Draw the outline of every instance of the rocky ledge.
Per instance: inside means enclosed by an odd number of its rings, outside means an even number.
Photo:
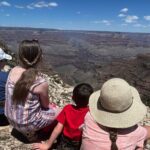
[[[0,127],[0,150],[30,150],[32,146],[31,144],[25,144],[19,141],[14,137],[11,135],[12,127],[10,126],[6,126],[4,127]],[[146,117],[142,123],[141,121],[141,124],[148,125],[150,125],[150,121],[149,118],[150,114],[150,110],[148,107],[148,113]],[[145,146],[144,150],[150,150],[150,141],[147,141],[146,145]]]

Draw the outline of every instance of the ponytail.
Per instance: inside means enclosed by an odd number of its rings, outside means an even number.
[[[34,69],[40,60],[42,55],[42,49],[40,47],[38,40],[23,40],[19,46],[19,58],[21,62],[22,67],[26,69],[27,70],[23,72],[20,78],[16,83],[14,89],[12,97],[14,104],[20,103],[24,103],[29,92],[30,88],[34,82],[38,73],[39,72],[35,69]]]
[[[115,129],[110,129],[109,133],[109,137],[111,141],[111,150],[118,150],[117,143],[116,145],[117,135],[117,130]]]
[[[12,97],[14,104],[23,103],[25,102],[27,96],[31,86],[35,80],[38,72],[37,70],[33,68],[30,68],[28,69],[22,73],[21,77],[20,78],[16,83],[14,89]]]

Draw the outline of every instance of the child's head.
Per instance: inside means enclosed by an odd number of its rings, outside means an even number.
[[[82,107],[86,107],[88,104],[90,95],[93,93],[93,89],[92,86],[86,83],[82,83],[78,85],[74,88],[73,93],[73,100],[77,106]]]

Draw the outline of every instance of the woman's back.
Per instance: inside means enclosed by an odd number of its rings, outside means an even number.
[[[45,82],[46,82],[46,80],[40,76],[37,76],[36,79],[33,84],[30,88],[29,92],[25,100],[25,103],[20,103],[16,105],[13,102],[12,97],[15,85],[17,81],[25,70],[26,69],[24,69],[20,67],[16,67],[10,72],[6,85],[6,96],[5,113],[10,123],[11,124],[17,129],[22,131],[23,133],[23,129],[24,129],[26,133],[26,128],[27,126],[29,131],[34,131],[38,130],[43,127],[48,125],[51,123],[55,116],[55,112],[53,110],[43,111],[40,102],[40,98],[38,93],[34,92],[35,90],[36,92],[36,88],[40,88],[38,87]]]

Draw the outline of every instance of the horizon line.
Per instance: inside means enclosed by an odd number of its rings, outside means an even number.
[[[124,33],[131,34],[129,33],[134,34],[150,34],[150,32],[136,32],[132,31],[134,32],[130,31],[111,31],[107,30],[109,31],[103,30],[90,30],[84,29],[86,30],[82,29],[67,29],[53,28],[39,27],[34,27],[28,26],[24,27],[20,26],[0,26],[0,28],[14,28],[29,29],[35,29],[46,30],[61,31],[67,31],[74,32],[72,31],[79,32],[103,32],[107,33],[105,32],[114,33]]]

